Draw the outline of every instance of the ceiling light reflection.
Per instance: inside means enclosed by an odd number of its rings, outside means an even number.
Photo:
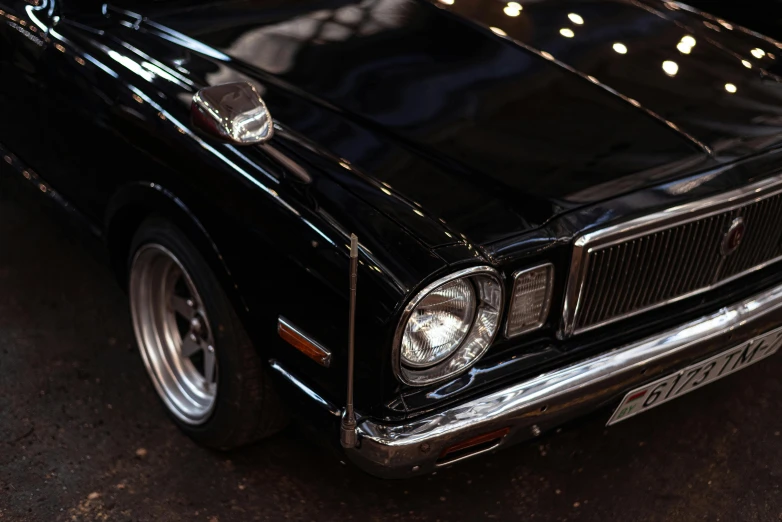
[[[516,17],[520,15],[522,7],[520,3],[512,1],[507,3],[503,10],[506,15],[512,17]]]
[[[752,65],[749,61],[745,60],[742,60],[741,62],[743,66],[744,66],[749,69],[753,68],[752,67]]]
[[[751,53],[755,58],[760,59],[764,57],[766,53],[762,49],[756,48],[751,50]]]
[[[623,44],[618,42],[613,44],[613,50],[616,52],[620,54],[627,54],[628,50],[628,48]]]
[[[677,50],[678,50],[683,54],[690,54],[692,47],[688,45],[683,42],[679,42],[677,45]]]
[[[572,23],[579,25],[583,25],[585,23],[584,22],[583,18],[579,15],[575,13],[570,13],[569,12],[568,17]]]
[[[491,29],[490,30],[496,34],[502,36],[507,36],[507,33],[501,29],[493,26],[489,28]]]
[[[718,32],[721,32],[720,26],[714,24],[708,21],[703,21],[703,25],[709,28]]]
[[[694,47],[696,45],[696,41],[694,37],[687,35],[683,37],[682,36],[681,43],[690,47]]]
[[[673,61],[667,60],[662,63],[662,68],[664,72],[668,75],[672,77],[678,73],[679,67],[677,63]]]
[[[727,92],[732,94],[737,92],[737,88],[734,84],[730,83],[726,83],[725,85],[725,89]]]
[[[562,36],[563,36],[567,38],[572,38],[576,35],[575,34],[571,29],[567,28],[563,28],[559,31]]]

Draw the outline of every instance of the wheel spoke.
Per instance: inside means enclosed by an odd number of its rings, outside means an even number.
[[[190,334],[186,334],[182,341],[181,350],[182,356],[188,358],[200,351],[204,349],[203,348],[198,340],[194,340]]]
[[[174,311],[181,316],[188,320],[192,319],[195,315],[196,311],[192,305],[192,301],[188,299],[175,295],[171,296],[171,305]]]
[[[169,411],[187,425],[202,425],[215,407],[219,366],[213,346],[212,326],[197,288],[175,255],[163,245],[145,242],[134,255],[129,284],[130,301],[134,327],[147,370]]]
[[[215,380],[214,376],[216,363],[216,359],[215,354],[213,350],[206,349],[203,353],[204,353],[204,375],[206,382],[210,384],[214,382]]]

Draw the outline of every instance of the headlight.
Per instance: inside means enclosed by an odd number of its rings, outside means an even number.
[[[423,298],[413,310],[407,323],[402,341],[402,357],[404,364],[413,367],[427,367],[443,360],[453,353],[466,337],[472,322],[476,303],[475,293],[469,280],[458,279],[439,286]]]
[[[489,267],[476,267],[452,274],[431,284],[416,295],[406,307],[396,333],[394,345],[394,367],[397,375],[403,382],[413,385],[424,385],[450,377],[467,369],[485,353],[498,330],[502,301],[502,286],[496,271]]]

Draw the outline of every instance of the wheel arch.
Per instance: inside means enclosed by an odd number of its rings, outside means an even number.
[[[157,215],[169,220],[183,232],[204,257],[216,275],[236,310],[242,315],[247,308],[236,283],[216,243],[202,222],[185,202],[170,190],[154,182],[139,181],[124,186],[117,191],[107,205],[103,227],[105,242],[107,246],[111,268],[123,290],[127,290],[128,278],[128,269],[127,262],[133,238],[140,225],[150,216]]]

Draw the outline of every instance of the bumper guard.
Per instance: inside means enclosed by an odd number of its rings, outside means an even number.
[[[360,445],[346,452],[352,461],[369,473],[386,478],[401,478],[431,472],[460,460],[503,447],[534,437],[545,431],[618,400],[629,390],[739,344],[782,324],[782,284],[711,314],[655,335],[516,384],[512,386],[400,425],[388,425],[368,420],[361,421],[358,426]],[[460,443],[493,432],[499,433],[495,439],[489,438],[473,452],[444,455],[444,451]]]

